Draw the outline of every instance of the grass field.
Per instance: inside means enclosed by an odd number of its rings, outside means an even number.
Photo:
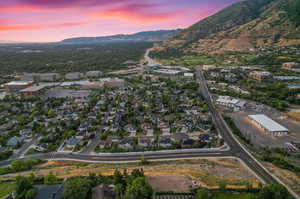
[[[228,193],[215,193],[212,198],[213,199],[251,199],[253,194],[249,193],[238,194]]]
[[[15,190],[15,184],[10,182],[5,182],[7,183],[1,183],[0,186],[0,197],[1,199],[12,192],[13,191]]]

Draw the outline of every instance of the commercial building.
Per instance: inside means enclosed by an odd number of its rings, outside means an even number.
[[[291,81],[300,80],[300,77],[296,76],[274,76],[273,78],[277,80],[284,81]]]
[[[154,73],[157,73],[163,75],[177,75],[182,72],[179,70],[164,69],[156,69],[158,70],[153,70]]]
[[[194,73],[184,73],[184,77],[191,78],[195,77],[194,76]]]
[[[5,91],[8,92],[17,92],[28,87],[32,86],[33,82],[31,81],[14,81],[4,84]]]
[[[26,81],[39,82],[40,80],[40,75],[37,73],[23,73],[21,76],[21,81]]]
[[[99,77],[103,74],[102,73],[101,71],[89,71],[86,73],[86,77],[90,78],[94,78]]]
[[[229,96],[218,96],[220,97],[216,100],[216,104],[227,107],[227,108],[237,111],[241,110],[245,106],[246,102],[245,101],[236,99]]]
[[[121,87],[125,86],[125,80],[117,78],[103,78],[99,79],[101,83],[102,81],[104,84],[104,86],[109,87]]]
[[[57,81],[61,79],[61,75],[57,73],[40,73],[40,81],[44,81],[49,82]]]
[[[248,117],[252,123],[253,124],[268,134],[272,136],[284,136],[288,135],[289,130],[273,120],[265,115],[261,114],[257,115],[249,115]]]
[[[29,81],[38,82],[43,81],[50,82],[57,81],[61,79],[61,75],[57,73],[23,73],[22,77],[21,78],[22,81]]]
[[[271,73],[267,71],[252,71],[254,72],[250,72],[249,75],[250,77],[259,81],[265,80],[273,78],[273,77],[272,73]]]
[[[42,94],[43,94],[43,91],[44,93],[46,87],[44,86],[33,86],[26,88],[22,90],[20,90],[20,94],[21,93],[25,96],[38,96]]]
[[[77,80],[81,79],[83,75],[81,74],[83,73],[77,72],[69,72],[71,73],[66,73],[65,75],[65,79],[70,80]]]
[[[203,65],[203,70],[207,71],[210,70],[215,70],[217,67],[214,65]]]
[[[288,63],[283,63],[283,68],[289,70],[300,69],[300,64],[295,62],[286,62]]]

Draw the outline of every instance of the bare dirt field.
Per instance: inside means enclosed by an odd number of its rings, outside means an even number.
[[[167,192],[172,191],[181,192],[185,193],[190,191],[190,187],[192,184],[191,180],[186,176],[184,175],[149,175],[147,177],[151,185],[155,191],[160,192]]]
[[[276,167],[270,163],[264,163],[264,164],[272,174],[273,174],[277,177],[284,183],[289,187],[295,192],[299,195],[300,195],[300,177],[293,173],[287,170],[281,169],[277,167]]]
[[[28,175],[33,172],[38,176],[47,174],[51,171],[58,176],[62,178],[67,178],[80,175],[88,175],[92,173],[104,175],[112,175],[115,169],[121,170],[125,169],[129,172],[136,168],[143,168],[146,176],[148,176],[151,181],[158,185],[166,184],[165,186],[159,186],[161,189],[170,191],[187,190],[193,181],[201,186],[209,188],[218,188],[220,182],[227,182],[228,187],[243,188],[249,183],[255,187],[259,184],[259,180],[235,158],[207,158],[205,159],[179,160],[177,161],[151,162],[149,165],[141,166],[137,163],[123,164],[93,164],[73,162],[64,161],[62,162],[51,161],[34,168],[32,171],[0,176],[1,179],[7,179],[12,178],[18,175]],[[166,186],[168,184],[174,182],[173,186]]]

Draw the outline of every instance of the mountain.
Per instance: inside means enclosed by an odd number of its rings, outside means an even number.
[[[192,53],[222,53],[228,51],[252,51],[260,47],[272,45],[277,46],[281,46],[300,45],[300,0],[244,0],[230,6],[211,16],[200,21],[187,29],[180,32],[170,39],[155,47],[154,53],[165,53],[177,51]]]
[[[69,44],[96,43],[106,42],[121,41],[151,41],[156,42],[165,40],[170,38],[182,30],[178,29],[176,30],[167,30],[149,31],[141,32],[133,34],[122,34],[109,36],[95,37],[83,37],[66,39],[60,42]]]

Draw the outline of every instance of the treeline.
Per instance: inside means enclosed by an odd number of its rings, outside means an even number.
[[[43,160],[36,160],[30,159],[27,159],[23,160],[17,160],[13,161],[9,167],[0,167],[0,175],[11,173],[19,172],[22,171],[26,171],[30,170],[35,166],[44,162]]]
[[[297,26],[300,26],[300,1],[298,0],[297,0],[290,2],[285,8],[285,9],[289,18],[297,24]]]
[[[251,142],[251,140],[244,136],[237,126],[235,124],[233,120],[228,116],[226,116],[224,115],[223,117],[226,122],[231,129],[233,133],[246,143],[250,145],[254,145]]]
[[[118,69],[125,67],[124,62],[131,60],[130,61],[138,62],[145,52],[145,50],[154,44],[150,42],[121,42],[119,43],[83,44],[70,45],[54,44],[21,44],[4,45],[0,46],[0,74],[10,74],[16,72],[67,72],[74,71],[83,72],[91,70],[112,71],[110,70]]]

